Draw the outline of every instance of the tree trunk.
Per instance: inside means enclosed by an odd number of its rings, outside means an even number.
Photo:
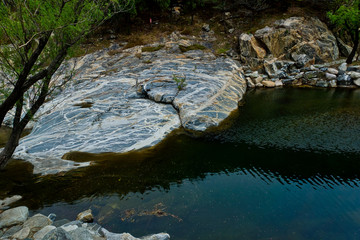
[[[353,48],[351,52],[346,61],[347,64],[351,64],[355,56],[356,52],[358,48],[359,42],[359,30],[357,30],[355,34],[355,37],[353,42],[354,44]]]
[[[3,169],[6,165],[12,156],[15,150],[18,145],[21,134],[23,130],[22,128],[21,130],[21,126],[17,126],[19,127],[14,128],[6,145],[3,150],[0,154],[0,169]]]
[[[4,149],[3,150],[0,154],[0,169],[3,169],[6,165],[12,156],[15,150],[19,143],[19,140],[23,131],[28,123],[32,118],[41,106],[44,103],[49,90],[49,85],[51,78],[51,76],[49,76],[44,80],[39,97],[26,114],[22,119],[20,122],[15,116],[14,123],[18,124],[14,125],[10,137],[7,142]],[[17,108],[17,113],[22,110],[19,104]]]

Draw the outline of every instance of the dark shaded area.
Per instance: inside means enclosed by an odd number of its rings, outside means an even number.
[[[209,175],[238,172],[258,178],[267,183],[274,181],[299,187],[303,184],[311,184],[316,188],[320,187],[331,188],[335,185],[344,185],[356,187],[360,172],[360,164],[358,160],[360,148],[355,149],[360,143],[356,139],[353,146],[341,148],[342,143],[347,146],[353,142],[352,138],[342,140],[341,132],[345,132],[342,125],[347,126],[340,117],[359,119],[360,113],[356,106],[360,103],[360,92],[348,89],[327,90],[321,89],[277,89],[251,92],[247,95],[244,106],[220,127],[221,131],[210,132],[200,137],[192,137],[180,130],[153,149],[125,154],[104,154],[96,155],[76,153],[71,154],[67,157],[81,161],[99,159],[98,163],[89,167],[53,176],[40,177],[30,174],[31,167],[24,163],[12,162],[0,175],[1,198],[5,195],[21,194],[25,198],[17,204],[24,204],[33,210],[59,202],[73,203],[83,197],[96,197],[116,194],[124,196],[131,192],[143,193],[157,187],[163,191],[169,190],[171,184],[181,184],[184,180],[197,181]],[[264,127],[259,122],[273,124],[274,119],[280,122],[285,119],[285,124],[293,126],[296,132],[299,124],[292,120],[303,118],[310,131],[324,125],[321,118],[310,118],[315,114],[325,114],[324,118],[332,124],[333,130],[325,125],[329,135],[324,136],[329,139],[318,138],[309,134],[291,139],[285,142],[277,141],[275,133],[263,131]],[[360,130],[355,126],[348,125],[349,129],[355,140]],[[298,142],[312,141],[313,145],[304,150]],[[331,116],[337,118],[333,121],[324,113],[340,113]],[[251,125],[256,120],[257,128]],[[324,148],[316,148],[325,144]],[[250,128],[249,132],[244,128]]]

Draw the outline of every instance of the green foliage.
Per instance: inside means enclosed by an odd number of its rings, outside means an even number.
[[[174,74],[173,75],[173,80],[176,82],[177,86],[177,87],[179,91],[184,89],[185,88],[187,84],[185,82],[186,80],[186,76],[178,76]]]
[[[360,24],[360,0],[337,0],[336,3],[338,7],[335,11],[327,13],[328,17],[332,23],[336,25],[340,31],[345,32],[350,35],[351,39],[353,43],[353,49],[348,57],[346,62],[349,64],[352,62],[355,55],[356,50],[359,44],[359,38],[360,30],[359,32]]]
[[[131,7],[132,0],[121,1],[115,0],[102,1],[90,0],[79,1],[47,0],[30,0],[26,1],[20,0],[13,0],[13,6],[12,7],[3,3],[0,4],[0,39],[5,39],[5,44],[0,47],[0,60],[2,64],[2,68],[9,74],[17,77],[23,69],[24,63],[30,58],[38,46],[38,40],[50,33],[51,36],[33,68],[30,73],[33,74],[49,62],[49,59],[55,58],[60,50],[67,46],[72,46],[81,39],[102,22],[110,17],[116,11]]]
[[[341,29],[348,31],[348,33],[352,35],[352,37],[356,37],[353,35],[355,34],[357,29],[359,29],[360,25],[360,11],[359,7],[360,1],[358,0],[342,0],[343,4],[338,7],[334,12],[328,12],[328,16],[331,22]]]

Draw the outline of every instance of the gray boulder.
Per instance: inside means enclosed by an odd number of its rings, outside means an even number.
[[[0,229],[1,229],[5,227],[9,227],[17,224],[21,224],[25,222],[27,220],[29,213],[29,211],[27,207],[23,206],[19,207],[18,207],[11,209],[9,209],[0,214]]]
[[[68,232],[61,228],[55,228],[46,234],[42,239],[43,240],[73,240]]]

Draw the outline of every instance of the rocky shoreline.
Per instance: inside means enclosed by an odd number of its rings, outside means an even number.
[[[356,87],[360,85],[360,66],[348,66],[338,56],[349,54],[350,47],[340,42],[321,20],[312,18],[295,17],[277,21],[272,26],[257,30],[254,34],[243,33],[239,38],[239,52],[231,51],[218,57],[212,52],[211,45],[216,39],[212,30],[208,27],[204,28],[200,37],[182,35],[177,32],[172,33],[169,37],[153,44],[126,49],[124,44],[114,44],[108,48],[66,62],[55,76],[55,83],[61,85],[71,75],[71,80],[62,88],[58,88],[50,101],[43,105],[36,116],[32,132],[21,140],[14,157],[26,160],[33,164],[35,174],[52,174],[90,165],[90,162],[72,162],[72,152],[103,153],[109,152],[124,153],[154,146],[176,129],[182,128],[188,131],[197,131],[202,132],[217,126],[235,110],[248,88],[294,86],[327,87]]]
[[[66,219],[56,220],[56,214],[52,213],[47,216],[39,214],[29,217],[29,209],[25,206],[21,206],[7,209],[10,204],[11,204],[22,198],[19,196],[14,196],[0,201],[0,239],[5,240],[50,240],[54,239],[69,240],[141,240],[166,240],[170,239],[170,235],[166,233],[153,234],[148,236],[137,238],[128,233],[113,233],[100,226],[99,224],[95,223],[91,210],[87,210],[78,214],[76,221],[70,221]]]

